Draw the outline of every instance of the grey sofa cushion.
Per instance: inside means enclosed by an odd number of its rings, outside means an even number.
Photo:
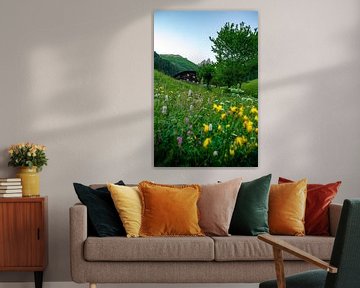
[[[253,236],[232,236],[230,237],[213,237],[215,244],[215,261],[243,261],[266,260],[273,260],[273,255],[272,246],[267,244]],[[334,241],[334,237],[310,236],[297,237],[293,236],[276,236],[281,239],[323,260],[330,260],[332,248]],[[283,258],[286,260],[298,260],[298,258],[287,253],[284,253]]]
[[[98,238],[100,237],[88,237],[84,244],[84,258],[88,261],[214,261],[214,241],[209,237],[160,237],[138,238],[114,237]]]

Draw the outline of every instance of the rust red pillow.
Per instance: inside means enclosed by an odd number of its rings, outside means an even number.
[[[307,195],[305,217],[305,234],[308,235],[329,236],[329,205],[336,195],[338,188],[342,181],[338,181],[338,182],[326,184],[307,184]],[[293,181],[285,178],[279,177],[278,184],[294,182]]]

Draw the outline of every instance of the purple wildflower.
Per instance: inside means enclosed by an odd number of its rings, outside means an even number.
[[[182,145],[183,139],[180,135],[179,137],[177,137],[178,146],[180,147]]]

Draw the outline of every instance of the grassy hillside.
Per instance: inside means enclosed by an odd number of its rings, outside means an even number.
[[[155,69],[164,73],[168,75],[173,76],[180,72],[180,71],[179,67],[178,67],[169,61],[165,59],[163,59],[160,55],[155,52],[154,53],[154,69]]]
[[[188,70],[192,70],[197,71],[199,67],[195,64],[189,60],[179,55],[165,54],[161,54],[160,56],[164,59],[168,61],[174,65],[179,69],[179,73],[180,72]]]
[[[245,91],[245,93],[249,95],[254,97],[258,97],[258,79],[255,79],[242,84],[241,87],[241,89]]]
[[[257,150],[258,132],[257,98],[250,97],[245,92],[240,96],[234,97],[224,93],[223,89],[217,88],[207,89],[201,85],[176,80],[160,72],[155,70],[154,75],[154,163],[156,167],[176,167],[180,166],[193,167],[252,167],[257,166],[258,156]]]

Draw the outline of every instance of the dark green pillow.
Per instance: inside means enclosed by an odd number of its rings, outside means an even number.
[[[262,233],[269,233],[268,220],[268,207],[269,191],[271,178],[271,174],[267,175],[249,182],[242,182],[237,198],[229,229],[229,233],[233,235],[251,235],[255,236]]]
[[[104,237],[109,236],[125,236],[126,233],[112,199],[110,193],[106,187],[96,189],[77,183],[73,183],[76,193],[79,199],[87,208],[89,228],[89,234],[95,234],[94,236]],[[121,185],[125,185],[122,180],[114,184]]]

